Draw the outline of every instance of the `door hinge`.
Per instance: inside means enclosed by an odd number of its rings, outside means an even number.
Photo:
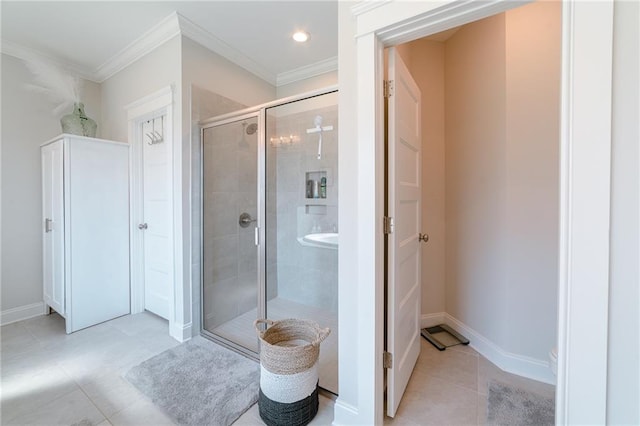
[[[254,230],[254,242],[256,246],[259,246],[260,244],[260,229],[259,227],[255,227]]]
[[[386,80],[384,81],[383,90],[384,98],[389,98],[393,96],[394,90],[394,81],[392,80]]]
[[[384,234],[389,234],[393,233],[393,225],[394,227],[393,218],[391,217],[386,217],[386,215],[383,219],[383,230]]]
[[[390,353],[385,351],[383,354],[383,367],[387,369],[389,369],[393,368],[393,355]]]

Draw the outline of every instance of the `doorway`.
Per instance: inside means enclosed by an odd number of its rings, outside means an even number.
[[[423,124],[423,206],[422,227],[431,236],[429,245],[423,245],[422,328],[444,323],[471,339],[473,348],[484,358],[506,371],[546,383],[556,383],[549,364],[549,354],[557,344],[557,295],[559,152],[561,11],[558,3],[537,2],[395,47],[402,56],[424,95],[421,120]],[[468,360],[476,364],[477,353]],[[408,161],[406,167],[411,169],[414,162]]]
[[[611,133],[611,82],[612,2],[585,3],[569,1],[563,3],[563,73],[562,84],[560,196],[559,329],[557,418],[563,422],[593,419],[604,423],[606,410],[607,277],[609,253],[608,242]],[[359,154],[358,171],[347,176],[358,179],[357,188],[349,188],[345,196],[357,197],[363,204],[356,217],[344,216],[345,224],[357,226],[357,257],[346,254],[341,262],[356,261],[356,267],[346,270],[342,276],[350,277],[357,272],[358,292],[352,296],[353,306],[345,306],[345,318],[349,318],[348,309],[358,308],[359,327],[354,327],[364,339],[345,347],[345,352],[357,346],[373,356],[359,360],[358,379],[344,383],[359,397],[337,402],[336,421],[358,417],[370,422],[382,420],[381,373],[376,370],[382,359],[381,339],[366,325],[375,324],[374,328],[381,336],[382,320],[381,297],[383,290],[381,269],[370,269],[381,261],[381,229],[373,239],[367,233],[376,230],[382,216],[381,202],[372,192],[379,193],[382,186],[377,176],[383,171],[380,159],[382,111],[382,77],[381,62],[383,46],[411,40],[509,9],[512,3],[468,3],[464,5],[454,2],[439,4],[416,3],[411,5],[390,2],[372,7],[363,7],[352,11],[356,18],[353,26],[343,25],[347,40],[352,33],[358,41],[354,46],[341,45],[341,83],[348,87],[363,87],[378,92],[370,94],[350,91],[344,102],[354,102],[358,111],[358,122],[344,129],[345,135],[356,138],[356,146],[345,151],[345,155]],[[369,295],[364,291],[368,282],[375,282],[375,291]],[[581,389],[599,389],[597,395],[581,393]],[[349,403],[357,406],[363,416],[349,409]],[[368,191],[372,181],[379,191]],[[372,379],[361,379],[372,372],[376,373]],[[580,281],[581,292],[572,291]],[[593,351],[594,339],[599,350]],[[594,143],[577,143],[582,139]],[[346,363],[343,368],[356,367]]]
[[[169,302],[172,278],[172,250],[171,213],[172,209],[171,190],[171,167],[170,144],[164,139],[170,137],[167,132],[166,115],[162,114],[141,123],[142,153],[142,190],[143,194],[142,207],[142,220],[137,227],[142,236],[143,254],[144,309],[153,313],[165,319],[169,320]]]
[[[174,211],[175,203],[174,197],[173,152],[174,147],[172,117],[173,96],[171,87],[167,87],[135,102],[126,107],[129,124],[129,139],[132,145],[130,154],[131,186],[130,218],[131,270],[131,313],[135,314],[147,310],[169,321],[169,335],[181,341],[185,340],[183,329],[176,324],[174,300],[177,290],[181,288],[181,281],[175,279],[175,240],[176,228]]]

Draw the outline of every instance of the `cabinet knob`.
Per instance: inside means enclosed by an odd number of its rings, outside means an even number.
[[[148,228],[148,224],[147,223],[143,223],[138,225],[138,229],[143,230],[147,229]]]
[[[429,235],[425,233],[425,234],[420,233],[419,236],[419,242],[422,242],[427,243],[429,240]]]

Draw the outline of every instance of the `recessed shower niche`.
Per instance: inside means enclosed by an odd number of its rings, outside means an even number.
[[[305,173],[305,183],[306,187],[305,194],[307,201],[312,200],[316,201],[322,199],[327,199],[327,171],[309,171]]]
[[[203,177],[202,246],[202,314],[203,334],[250,356],[257,357],[258,342],[252,322],[257,318],[279,319],[307,317],[332,330],[330,336],[322,343],[318,368],[321,387],[333,393],[338,393],[338,211],[338,124],[337,91],[332,90],[271,103],[202,122]]]

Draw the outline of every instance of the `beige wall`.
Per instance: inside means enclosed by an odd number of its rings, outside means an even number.
[[[505,351],[545,361],[549,350],[555,346],[557,319],[558,167],[560,59],[560,7],[558,3],[538,2],[465,26],[444,42],[424,39],[400,46],[399,51],[422,92],[423,164],[423,231],[430,234],[430,242],[422,247],[422,314],[446,312],[492,341]]]
[[[504,344],[504,314],[507,307],[505,274],[506,248],[506,168],[505,57],[505,15],[501,14],[463,27],[445,43],[445,113],[446,233],[446,311],[499,346]]]
[[[410,43],[398,46],[399,51],[420,89],[422,102],[422,206],[422,232],[429,234],[429,242],[422,245],[422,314],[445,312],[445,117],[444,110],[445,102],[444,44],[426,39],[421,39]]]
[[[504,322],[509,325],[505,330],[505,350],[518,354],[526,354],[537,359],[547,360],[548,351],[556,346],[558,275],[559,209],[559,139],[561,52],[561,4],[557,2],[537,2],[506,12],[506,178],[507,231],[506,252],[506,280],[507,302]]]
[[[51,115],[55,105],[45,96],[27,89],[25,85],[34,83],[22,60],[2,54],[1,66],[2,106],[1,153],[1,246],[1,311],[42,303],[42,246],[40,145],[62,133],[59,118]],[[98,137],[103,131],[104,125],[101,121],[100,86],[92,82],[84,81],[83,98],[87,115],[95,119],[98,125]],[[66,115],[70,110],[61,114]]]

